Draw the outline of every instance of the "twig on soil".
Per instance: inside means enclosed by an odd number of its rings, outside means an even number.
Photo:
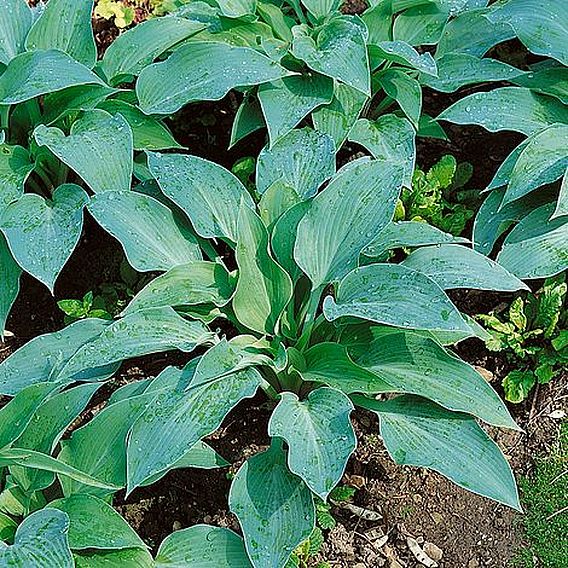
[[[565,470],[556,476],[550,483],[550,485],[553,485],[555,483],[565,475],[568,474],[568,469],[566,470]]]
[[[548,516],[546,519],[547,522],[551,520],[557,516],[563,513],[568,511],[568,506],[566,506]]]
[[[534,392],[533,398],[532,400],[531,409],[529,414],[528,423],[530,423],[531,422],[536,411],[536,407],[538,400],[540,388],[540,383],[537,382]]]

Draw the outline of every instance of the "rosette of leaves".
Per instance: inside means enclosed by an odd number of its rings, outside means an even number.
[[[509,307],[508,312],[504,314],[479,315],[478,319],[484,323],[492,336],[486,340],[487,347],[493,351],[502,351],[506,353],[510,362],[515,367],[503,380],[503,386],[507,400],[517,403],[522,402],[537,383],[546,384],[564,371],[568,362],[568,332],[566,328],[568,321],[568,313],[566,309],[567,286],[564,274],[547,280],[535,294],[515,298]]]
[[[148,170],[155,180],[152,197],[132,190],[98,192],[87,205],[91,214],[119,240],[133,265],[151,266],[161,274],[144,287],[113,322],[87,317],[58,332],[33,339],[0,364],[0,393],[14,397],[0,412],[19,412],[19,429],[36,431],[41,422],[34,418],[54,408],[66,409],[66,419],[73,420],[79,408],[53,401],[95,390],[129,358],[176,349],[189,353],[200,345],[203,351],[183,368],[168,367],[157,377],[128,384],[112,395],[105,409],[59,444],[57,435],[40,449],[53,460],[99,481],[98,487],[64,475],[57,475],[65,499],[88,495],[108,501],[117,486],[129,493],[179,467],[213,467],[226,464],[204,441],[240,402],[262,392],[273,410],[268,427],[272,445],[244,462],[232,481],[228,504],[239,520],[244,539],[222,529],[204,528],[189,545],[167,547],[172,558],[178,553],[190,565],[239,566],[284,567],[295,549],[314,533],[317,498],[324,502],[341,478],[357,441],[350,417],[356,406],[376,413],[383,442],[396,463],[433,468],[464,488],[519,509],[515,480],[505,458],[477,421],[506,428],[518,428],[493,388],[446,346],[480,331],[451,301],[446,291],[460,287],[510,291],[525,288],[522,282],[495,262],[437,230],[426,236],[392,220],[406,173],[399,163],[367,158],[356,159],[336,171],[334,142],[328,135],[303,128],[264,148],[258,159],[255,190],[250,192],[234,174],[214,163],[189,154],[148,152]],[[208,260],[180,256],[174,267],[162,263],[167,250],[162,224],[163,210],[188,217]],[[54,477],[28,480],[29,469],[9,467],[10,488],[31,511]],[[415,249],[401,264],[381,262],[362,254],[371,245],[376,250],[399,246]],[[0,440],[13,451],[38,444],[30,433],[25,445],[12,420],[1,420]],[[153,562],[167,566],[165,551]]]

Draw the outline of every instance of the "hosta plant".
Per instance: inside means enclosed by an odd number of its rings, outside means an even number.
[[[567,286],[564,274],[547,280],[535,294],[529,294],[524,298],[520,296],[515,298],[505,313],[494,313],[478,316],[491,334],[485,343],[490,350],[504,352],[514,368],[503,380],[503,386],[507,400],[518,403],[525,399],[536,384],[545,384],[563,373],[568,363],[568,313],[566,307]]]
[[[83,319],[58,332],[33,339],[0,364],[0,393],[14,398],[0,412],[18,412],[20,421],[0,420],[3,451],[24,452],[30,447],[60,467],[71,468],[75,475],[54,471],[64,500],[41,510],[61,509],[70,517],[69,534],[75,531],[72,499],[110,499],[118,487],[130,493],[181,467],[217,467],[226,463],[205,442],[236,405],[262,391],[271,405],[270,446],[247,460],[236,472],[229,495],[229,507],[239,520],[244,540],[224,529],[192,527],[192,544],[167,547],[172,555],[183,554],[186,564],[198,566],[207,558],[216,566],[284,567],[295,549],[313,534],[316,515],[315,498],[324,502],[340,480],[357,442],[350,418],[355,406],[376,414],[385,447],[397,463],[432,468],[462,487],[519,509],[515,480],[505,458],[477,421],[505,428],[518,428],[491,385],[445,346],[480,332],[474,321],[462,315],[445,291],[462,287],[512,291],[527,287],[498,264],[438,230],[418,233],[413,225],[392,222],[405,175],[403,165],[364,157],[337,169],[333,139],[311,129],[294,130],[258,156],[255,190],[251,192],[229,171],[212,162],[188,154],[147,152],[148,170],[157,183],[145,192],[120,189],[96,193],[87,206],[91,214],[120,241],[132,266],[161,273],[134,297],[117,320]],[[114,393],[103,410],[61,442],[61,433],[125,359],[176,349],[188,353],[200,349],[183,368],[167,367],[158,377],[128,384]],[[33,471],[19,463],[8,467],[2,496],[22,514],[44,507],[43,491],[54,483],[54,473]],[[89,565],[84,557],[135,566],[141,556],[148,565],[167,565],[163,550],[154,561],[130,540],[119,550],[86,534],[82,547],[69,543],[78,565]],[[400,263],[377,262],[372,252],[401,246],[415,250]],[[207,261],[191,255],[197,239],[179,228],[192,225]],[[58,409],[56,420],[41,419]]]

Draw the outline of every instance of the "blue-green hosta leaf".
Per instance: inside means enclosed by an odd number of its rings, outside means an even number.
[[[356,448],[356,437],[349,416],[354,407],[348,397],[340,391],[325,387],[321,387],[311,392],[305,400],[300,401],[294,393],[283,392],[279,403],[272,415],[269,424],[269,435],[279,437],[285,440],[288,446],[288,465],[291,471],[303,479],[307,486],[322,499],[326,500],[329,493],[341,479],[350,456]]]
[[[174,267],[164,274],[160,275],[144,287],[133,299],[124,311],[124,314],[152,307],[170,306],[175,307],[210,303],[221,307],[228,303],[234,290],[229,274],[224,266],[218,263],[205,261],[197,261],[192,263]]]
[[[315,524],[315,514],[312,496],[308,488],[301,479],[289,471],[281,443],[273,441],[272,446],[266,451],[249,458],[238,471],[231,486],[229,497],[230,510],[236,515],[243,531],[246,550],[252,563],[255,568],[265,568],[269,566],[276,568],[284,568],[293,550],[311,534]]]
[[[201,322],[185,320],[169,307],[140,310],[112,323],[90,342],[80,347],[61,370],[59,377],[61,379],[70,377],[94,366],[109,365],[129,358],[176,349],[186,352],[191,352],[198,346],[212,341],[213,335]]]
[[[359,393],[382,393],[393,392],[395,389],[376,374],[365,369],[355,363],[351,358],[345,347],[336,343],[322,342],[312,347],[305,352],[305,364],[298,370],[305,380],[323,383],[335,389],[339,389],[346,394]]]
[[[32,13],[25,0],[0,0],[0,63],[7,65],[15,56],[24,51],[24,44],[28,31],[32,24]]]
[[[161,54],[188,37],[204,29],[206,24],[185,18],[172,16],[165,18],[152,18],[122,33],[110,45],[104,55],[102,62],[102,69],[109,82],[113,85],[119,83],[122,79],[138,75],[145,66],[149,64]]]
[[[340,282],[334,299],[330,296],[326,297],[323,305],[325,317],[331,321],[343,316],[353,316],[384,324],[410,329],[471,332],[469,327],[445,293],[432,279],[421,273],[399,265],[385,264],[374,264],[353,270]]]
[[[246,553],[242,538],[229,529],[200,524],[182,530],[176,531],[168,536],[161,544],[156,557],[155,568],[180,568],[193,565],[200,568],[251,568],[251,564]]]
[[[377,75],[377,79],[380,85],[388,96],[396,101],[404,113],[417,129],[422,107],[422,90],[420,84],[417,80],[409,76],[405,71],[398,69],[390,69]]]
[[[28,51],[32,51],[44,49],[56,49],[66,53],[79,62],[90,68],[94,67],[97,57],[97,52],[91,22],[94,0],[76,0],[72,2],[65,0],[50,0],[43,10],[40,16],[33,25],[26,39],[26,47]]]
[[[256,179],[257,191],[262,194],[277,181],[281,181],[294,189],[298,196],[304,199],[314,196],[321,185],[335,173],[335,149],[333,141],[329,136],[320,132],[305,128],[292,131],[280,140],[270,147],[265,147],[259,154],[256,172]]]
[[[70,520],[68,536],[69,547],[74,550],[79,550],[91,548],[102,549],[147,548],[142,540],[124,519],[115,511],[111,505],[92,495],[83,495],[79,494],[60,499],[56,499],[48,504],[46,509],[55,509],[66,513]]]
[[[245,187],[236,176],[218,164],[196,156],[177,154],[148,153],[148,162],[150,171],[157,181],[164,194],[175,202],[189,217],[197,233],[204,238],[223,237],[229,238],[233,242],[237,242],[237,226],[240,203],[250,208],[254,208],[254,202]]]
[[[257,0],[217,0],[221,13],[228,18],[239,18],[255,14],[257,4]]]
[[[509,81],[525,73],[521,70],[494,59],[486,58],[479,58],[466,53],[449,53],[437,59],[438,71],[438,76],[434,77],[430,75],[421,74],[420,79],[421,83],[437,91],[448,93],[453,92],[464,86],[479,82]]]
[[[4,233],[13,256],[22,268],[46,285],[52,292],[57,278],[79,241],[83,224],[83,209],[88,201],[88,196],[82,188],[74,184],[64,184],[55,189],[50,202],[37,194],[26,193],[17,201],[9,205],[0,215],[0,228]]]
[[[537,69],[519,76],[512,81],[516,85],[528,88],[538,93],[549,95],[556,97],[566,105],[568,105],[568,68],[560,65],[556,65],[549,68]]]
[[[492,132],[504,130],[510,130],[524,134],[529,135],[555,123],[568,123],[568,109],[557,100],[533,93],[528,89],[520,87],[503,87],[487,92],[480,92],[469,95],[461,99],[442,112],[437,118],[458,124],[477,124]]]
[[[20,278],[22,271],[17,262],[13,259],[4,236],[0,232],[0,341],[4,336],[5,326],[8,315],[18,294],[20,286]],[[0,389],[2,384],[1,371],[0,372]]]
[[[488,25],[487,15],[488,9],[478,9],[465,12],[450,20],[445,26],[436,50],[436,59],[446,54],[453,53],[463,53],[478,57],[482,57],[494,46],[515,37],[515,32],[508,22],[503,21]]]
[[[67,515],[60,511],[46,509],[36,512],[25,519],[16,531],[14,545],[0,547],[0,566],[19,568],[74,568],[74,562],[68,542],[69,519]]]
[[[307,74],[288,77],[259,86],[258,96],[268,129],[271,145],[278,141],[296,126],[317,107],[331,102],[334,94],[334,87],[333,80],[323,75],[317,74]]]
[[[229,147],[230,149],[241,140],[253,132],[265,127],[264,117],[258,99],[250,94],[247,94],[243,99],[238,109],[233,122]]]
[[[443,348],[435,341],[421,334],[385,328],[373,328],[371,341],[359,344],[350,349],[357,364],[391,385],[391,392],[414,394],[430,399],[450,410],[466,412],[474,415],[492,425],[518,429],[507,409],[497,394],[482,376],[469,365]]]
[[[302,0],[302,3],[313,16],[317,19],[322,19],[334,12],[338,11],[341,4],[340,0]]]
[[[23,193],[26,180],[34,168],[34,164],[31,162],[29,152],[21,146],[13,146],[5,144],[0,144],[0,214],[6,205],[18,199]]]
[[[63,462],[88,473],[109,484],[119,487],[126,487],[126,440],[128,433],[134,422],[152,402],[156,396],[155,392],[131,397],[114,403],[106,407],[84,426],[74,431],[70,439],[62,441],[62,450],[58,457]],[[85,486],[81,481],[65,478],[60,478],[63,490],[64,496],[87,493],[102,497],[109,495],[109,491]]]
[[[487,290],[512,291],[529,289],[524,283],[497,263],[489,258],[470,248],[457,244],[442,244],[433,246],[420,248],[412,253],[403,261],[402,265],[425,274],[439,285],[443,289],[467,288]]]
[[[56,381],[60,370],[80,347],[97,337],[110,324],[107,320],[88,318],[74,323],[59,331],[38,336],[27,343],[0,363],[0,394],[13,396],[29,385],[43,382]],[[104,379],[113,374],[117,366],[100,367],[96,362],[94,367],[74,377],[76,380],[95,381]]]
[[[6,447],[19,437],[26,428],[41,404],[47,400],[58,387],[53,383],[37,383],[27,387],[20,392],[11,400],[0,409],[0,448]]]
[[[291,74],[275,61],[248,47],[234,46],[220,42],[200,42],[194,41],[186,44],[175,51],[166,61],[150,65],[142,70],[136,86],[136,90],[140,103],[140,107],[146,114],[170,114],[178,110],[187,103],[204,100],[218,100],[224,97],[232,88],[256,85],[278,79]],[[211,66],[211,61],[221,61],[223,65]]]
[[[542,278],[554,275],[568,269],[568,220],[564,217],[558,217],[551,220],[554,210],[554,202],[538,208],[530,213],[518,223],[505,239],[502,249],[497,258],[499,263],[518,277],[524,279]]]
[[[375,123],[364,118],[357,120],[349,133],[349,140],[364,147],[378,160],[385,161],[401,165],[404,169],[403,184],[407,187],[411,187],[416,158],[416,132],[408,120],[390,114],[381,116]]]
[[[566,3],[555,0],[515,0],[500,4],[488,13],[487,18],[491,24],[506,22],[513,28],[517,36],[532,53],[551,57],[568,66],[568,7]]]
[[[77,85],[92,84],[104,84],[101,79],[84,66],[66,54],[56,50],[38,50],[38,51],[22,53],[13,58],[4,72],[0,77],[0,104],[4,105],[20,103],[42,95]]]
[[[273,259],[269,251],[268,232],[261,219],[254,211],[245,206],[241,206],[239,212],[236,260],[240,271],[232,304],[235,313],[239,321],[250,329],[262,333],[273,334],[276,330],[279,318],[292,296],[292,281],[286,272]]]
[[[35,412],[33,417],[22,433],[12,445],[17,448],[30,449],[50,455],[67,429],[84,409],[93,395],[100,386],[99,383],[80,385],[54,395],[40,405]],[[28,493],[46,488],[53,482],[53,473],[32,469],[25,469],[14,465],[10,470],[11,474],[21,488]]]
[[[466,243],[469,241],[462,237],[456,237],[450,233],[446,233],[435,227],[424,222],[414,221],[401,221],[391,223],[380,233],[376,240],[364,249],[363,254],[370,257],[378,257],[388,250],[405,247],[419,247],[423,246],[453,243]]]
[[[293,28],[294,39],[292,45],[292,52],[295,57],[303,61],[314,71],[333,78],[369,96],[371,92],[369,62],[365,38],[366,34],[359,21],[344,16],[331,19],[320,27],[315,38],[310,36],[305,26],[297,26]]]
[[[361,14],[361,18],[366,25],[369,33],[367,44],[370,46],[376,45],[384,41],[388,42],[392,40],[392,18],[394,11],[393,3],[390,1],[380,1],[371,6]],[[371,53],[373,48],[371,46]]]
[[[146,550],[138,548],[128,548],[130,549],[112,550],[98,550],[94,549],[74,552],[75,568],[108,568],[116,566],[123,568],[155,568],[155,563],[150,553]]]
[[[111,492],[115,492],[121,487],[94,478],[86,473],[66,464],[61,461],[50,456],[33,450],[21,449],[4,449],[0,451],[0,467],[9,467],[18,466],[26,468],[31,468],[56,473],[66,479],[70,479],[79,482],[83,485],[99,489],[104,489],[107,493]]]
[[[560,217],[568,214],[568,168],[567,168],[562,179],[559,196],[554,214],[553,213],[552,218]]]
[[[193,235],[183,225],[179,224],[169,208],[153,198],[134,191],[105,191],[94,196],[88,206],[89,211],[101,226],[121,242],[129,262],[138,271],[165,271],[177,266],[201,259],[201,253]]]
[[[135,150],[156,150],[180,148],[182,147],[176,142],[171,133],[161,121],[153,117],[150,117],[141,112],[137,107],[123,101],[116,99],[108,99],[98,105],[98,107],[113,115],[119,113],[128,123],[132,131],[133,137],[133,145]]]
[[[102,110],[85,111],[81,118],[73,123],[68,137],[57,127],[38,126],[34,132],[34,137],[39,146],[46,146],[62,161],[79,175],[95,193],[105,191],[130,190],[133,165],[133,144],[131,128],[121,115],[113,116]]]
[[[451,412],[427,400],[411,396],[401,396],[389,401],[381,402],[359,396],[355,396],[354,403],[377,413],[380,421],[380,431],[387,450],[396,463],[426,467],[437,471],[465,489],[521,510],[514,478],[509,465],[498,447],[477,424],[474,419],[464,414]]]
[[[242,400],[253,396],[263,380],[257,370],[249,367],[241,370],[229,370],[223,375],[195,383],[195,375],[187,390],[177,387],[161,391],[151,405],[135,422],[129,435],[127,447],[127,486],[129,493],[150,477],[169,470],[203,438],[216,430],[220,425],[227,414]],[[224,350],[223,343],[219,349]]]
[[[375,44],[372,44],[371,53],[373,57],[382,59],[411,67],[429,76],[436,77],[438,74],[437,64],[430,53],[418,53],[411,45],[404,41],[381,41]]]
[[[433,45],[437,44],[442,36],[445,25],[448,19],[448,13],[432,3],[411,7],[396,17],[393,27],[393,39],[399,41],[404,41],[412,46],[429,45]]]
[[[502,207],[522,197],[533,190],[546,184],[551,183],[562,177],[568,166],[568,125],[556,124],[542,131],[532,135],[528,140],[519,154],[511,172],[507,189],[503,198]]]
[[[298,224],[296,243],[294,247],[294,257],[297,263],[310,278],[314,290],[330,282],[338,280],[357,265],[359,254],[380,232],[392,219],[396,203],[402,184],[402,168],[389,162],[365,160],[357,160],[342,168],[325,189],[312,200],[310,207]]]
[[[329,105],[326,105],[316,109],[312,115],[314,125],[317,130],[327,134],[334,140],[336,150],[339,150],[346,139],[351,128],[358,118],[368,100],[367,96],[359,91],[347,85],[340,83],[335,83],[334,97]]]

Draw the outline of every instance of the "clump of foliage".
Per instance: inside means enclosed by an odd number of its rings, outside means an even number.
[[[499,314],[479,315],[478,317],[487,327],[492,337],[485,342],[491,351],[505,351],[513,368],[502,381],[507,400],[517,403],[523,401],[537,382],[543,384],[547,383],[565,370],[568,363],[568,311],[566,307],[567,286],[564,274],[553,278],[547,279],[542,287],[534,294],[527,294],[524,298],[520,296],[515,298],[505,313]]]
[[[403,188],[400,201],[395,214],[395,221],[418,221],[425,222],[446,232],[457,236],[462,233],[468,220],[474,215],[474,211],[465,203],[460,202],[461,197],[458,193],[468,182],[472,174],[471,164],[467,163],[458,164],[453,156],[445,155],[427,171],[416,169],[412,178],[412,184],[410,188]]]
[[[543,0],[547,37],[532,28],[531,0],[512,0],[488,6],[484,0],[382,0],[359,17],[342,15],[336,2],[191,2],[168,16],[151,19],[121,34],[98,62],[91,24],[93,1],[50,0],[43,12],[31,10],[23,0],[2,0],[0,56],[0,320],[2,330],[24,270],[52,289],[81,234],[84,210],[121,243],[132,269],[153,276],[114,320],[86,316],[57,332],[34,338],[0,364],[0,393],[11,400],[0,409],[1,525],[0,562],[42,568],[101,565],[159,567],[177,564],[282,568],[314,532],[317,507],[339,482],[357,442],[349,416],[356,406],[378,414],[382,440],[396,463],[434,468],[462,487],[518,509],[518,496],[509,464],[477,420],[499,427],[517,427],[501,400],[484,378],[450,351],[449,345],[479,333],[478,326],[458,310],[445,291],[457,288],[513,291],[527,288],[518,277],[552,276],[567,268],[565,190],[555,185],[565,170],[566,151],[552,143],[564,140],[568,119],[564,93],[552,82],[565,71],[564,7],[553,0]],[[465,245],[463,240],[420,221],[394,222],[395,209],[404,187],[412,187],[417,136],[445,136],[438,120],[480,123],[490,129],[518,130],[530,137],[499,172],[499,180],[476,220],[476,240],[487,254],[501,234],[522,218],[505,239],[498,263]],[[246,460],[233,478],[228,505],[240,522],[243,537],[223,528],[199,524],[166,537],[155,556],[111,506],[114,494],[152,484],[174,468],[215,468],[229,465],[205,442],[236,405],[262,391],[272,409],[269,447]],[[233,146],[251,133],[266,130],[268,139],[245,186],[233,173],[180,147],[162,121],[188,104],[222,98],[232,90],[243,96],[232,129]],[[155,377],[125,385],[110,397],[104,409],[66,438],[62,436],[126,359],[174,350],[190,353],[200,350],[183,368],[169,367]],[[545,80],[484,56],[491,47],[517,35],[534,53],[545,56]],[[448,92],[472,84],[493,81],[519,84],[465,97],[434,119],[422,113],[422,87]],[[512,203],[544,183],[552,184],[534,212],[494,204],[495,194]],[[371,155],[337,169],[336,154],[347,139],[360,145]],[[528,180],[520,174],[545,163],[554,165]],[[388,252],[398,247],[413,251],[400,263]],[[552,149],[543,161],[534,148]]]
[[[162,16],[175,10],[185,3],[183,0],[96,0],[94,14],[98,17],[109,20],[113,20],[115,24],[118,28],[125,28],[131,25],[135,20],[137,9],[143,10],[146,16]]]
[[[551,454],[537,459],[535,471],[531,475],[520,478],[523,505],[527,509],[522,521],[529,546],[519,552],[519,559],[513,564],[519,568],[530,568],[534,566],[533,557],[536,557],[543,568],[562,568],[567,565],[568,535],[568,517],[565,510],[568,491],[568,477],[566,473],[568,465],[568,424],[564,423],[561,427],[559,439]]]

